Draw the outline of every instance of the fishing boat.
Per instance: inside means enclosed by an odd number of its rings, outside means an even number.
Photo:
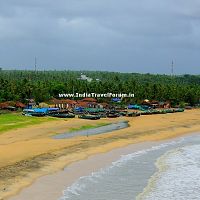
[[[141,115],[152,115],[152,112],[148,110],[146,111],[141,112]]]
[[[45,113],[33,112],[30,114],[29,115],[37,117],[44,117],[46,114]]]
[[[100,118],[107,118],[107,115],[105,113],[101,113],[99,114]]]
[[[127,117],[136,117],[142,115],[140,113],[136,112],[128,112],[127,115]]]
[[[179,109],[175,109],[175,112],[184,112],[184,108],[177,108]]]
[[[108,113],[107,116],[109,118],[115,118],[119,117],[119,114],[117,113]]]
[[[176,112],[172,109],[166,109],[165,112],[168,113],[173,113]]]
[[[125,112],[122,111],[118,113],[120,114],[118,115],[122,116],[126,116],[127,114],[127,112]]]
[[[88,115],[82,114],[84,115],[79,115],[79,118],[82,119],[96,120],[100,119],[100,116],[98,115]]]
[[[167,113],[163,110],[158,110],[154,109],[156,110],[151,110],[151,114],[165,114]]]
[[[71,113],[52,113],[48,115],[50,116],[60,118],[75,118],[75,115]]]

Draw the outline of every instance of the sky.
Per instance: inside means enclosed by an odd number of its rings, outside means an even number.
[[[200,74],[200,0],[56,0],[0,0],[0,66],[4,69],[34,69],[34,61],[37,56],[37,68],[40,70],[56,69],[57,70],[94,70],[147,73],[153,73],[170,74],[172,59],[174,63],[174,74]]]

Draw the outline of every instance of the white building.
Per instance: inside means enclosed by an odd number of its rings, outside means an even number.
[[[77,79],[80,80],[85,80],[89,82],[91,82],[93,79],[89,77],[85,76],[87,75],[81,74],[80,78]]]

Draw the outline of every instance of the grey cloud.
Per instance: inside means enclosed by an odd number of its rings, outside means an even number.
[[[88,69],[99,70],[128,71],[162,73],[169,73],[170,63],[172,59],[176,60],[175,65],[177,73],[200,73],[200,69],[196,67],[200,60],[198,55],[198,51],[200,47],[199,39],[200,35],[199,21],[200,17],[200,2],[197,0],[166,0],[162,1],[158,0],[103,0],[99,1],[95,0],[61,0],[57,1],[51,0],[42,1],[36,0],[7,0],[0,2],[0,65],[5,67],[20,68],[31,68],[33,65],[34,56],[38,56],[38,62],[41,67],[52,68]]]

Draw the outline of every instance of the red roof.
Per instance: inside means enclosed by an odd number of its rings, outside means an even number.
[[[68,99],[64,99],[66,100],[60,100],[64,103],[71,104],[76,104],[78,103],[74,100]]]
[[[78,107],[88,107],[89,103],[88,102],[78,101],[79,102],[75,105]]]
[[[85,98],[83,99],[82,100],[82,101],[89,102],[97,102],[97,100],[93,98]]]
[[[19,102],[10,101],[6,102],[0,103],[0,108],[7,108],[9,106],[13,106],[19,108],[25,108],[26,107],[23,103]]]
[[[61,100],[59,100],[55,98],[54,98],[50,100],[49,103],[56,104],[62,103],[61,102]]]
[[[152,99],[151,104],[159,104],[159,101],[153,100]]]
[[[59,99],[53,98],[55,99],[50,100],[50,103],[57,104],[66,104],[64,103],[69,104],[77,104],[77,102],[73,100],[69,99],[63,99],[65,100]]]
[[[2,108],[3,109],[8,107],[9,105],[9,103],[7,102],[3,102],[5,103],[0,103],[0,108]]]
[[[15,105],[15,107],[21,108],[25,108],[26,107],[23,103],[19,102],[16,102]]]

